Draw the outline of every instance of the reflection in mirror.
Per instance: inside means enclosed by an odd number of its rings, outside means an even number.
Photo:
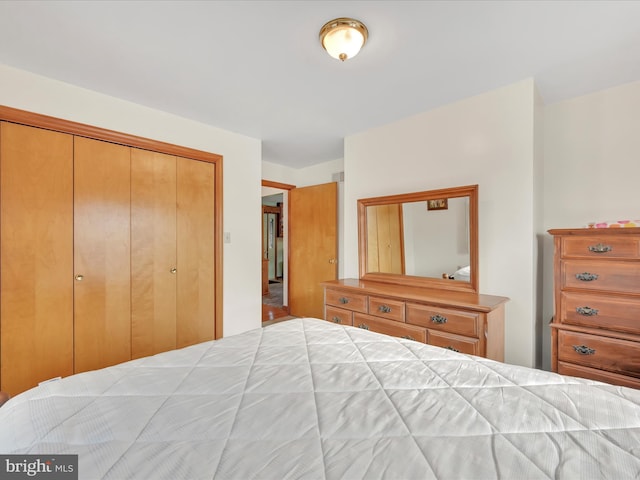
[[[402,204],[390,204],[388,205],[375,205],[366,207],[367,225],[367,272],[379,272],[399,274],[405,274],[405,258],[404,254],[407,243],[403,233],[403,221],[404,215]]]
[[[477,291],[477,185],[359,200],[360,244],[361,278],[397,283],[463,290]]]
[[[447,278],[462,281],[469,281],[470,260],[469,251],[468,197],[449,199],[447,209],[428,211],[426,202],[411,202],[402,204],[405,263],[404,273],[410,275]]]

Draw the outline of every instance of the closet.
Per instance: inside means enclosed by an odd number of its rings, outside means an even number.
[[[73,136],[1,122],[0,130],[0,390],[14,395],[48,378],[73,374]]]
[[[221,337],[220,278],[221,175],[221,156],[61,121],[54,121],[71,132],[49,130],[50,117],[34,116],[36,127],[5,120],[0,125],[0,389],[14,395],[50,378],[61,377]],[[0,114],[15,111],[0,107]],[[96,134],[91,138],[76,132]]]
[[[131,359],[131,342],[130,323],[131,297],[130,258],[132,254],[130,243],[130,147],[79,137],[74,137],[73,204],[74,215],[73,230],[74,279],[73,286],[74,310],[74,372],[82,372],[116,364]]]
[[[133,148],[131,160],[131,220],[133,253],[131,257],[132,299],[131,328],[132,342],[131,357],[136,358],[190,345],[214,337],[214,252],[211,246],[214,233],[214,199],[211,193],[214,188],[214,165]]]

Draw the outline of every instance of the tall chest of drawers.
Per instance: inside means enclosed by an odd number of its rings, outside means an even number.
[[[554,238],[554,317],[551,324],[552,344],[552,369],[558,373],[608,382],[613,384],[640,388],[640,228],[609,228],[605,229],[557,229],[548,231]]]
[[[354,279],[342,279],[323,283],[325,294],[325,320],[344,325],[353,326],[394,336],[402,337],[457,351],[500,361],[504,360],[504,305],[509,298],[471,293],[411,287]]]

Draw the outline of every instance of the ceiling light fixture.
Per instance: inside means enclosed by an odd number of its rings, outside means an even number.
[[[357,20],[349,18],[337,18],[326,23],[320,30],[320,40],[322,45],[329,54],[334,58],[344,61],[355,56],[365,44],[368,37],[368,31],[366,26],[361,22]]]

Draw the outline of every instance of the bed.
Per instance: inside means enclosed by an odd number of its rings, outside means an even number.
[[[640,391],[501,363],[407,340],[309,318],[290,320],[229,337],[42,384],[10,400],[0,410],[0,454],[79,454],[79,479],[143,479],[367,479],[594,478],[619,479],[640,477]]]

